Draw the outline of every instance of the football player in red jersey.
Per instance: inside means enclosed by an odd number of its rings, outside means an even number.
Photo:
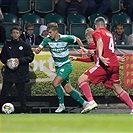
[[[112,88],[114,92],[117,96],[118,97],[128,105],[131,110],[131,115],[133,112],[133,103],[127,92],[122,89],[120,83],[119,65],[119,61],[116,54],[114,50],[114,43],[112,34],[107,29],[106,31],[106,26],[105,19],[102,17],[98,17],[95,21],[95,26],[96,30],[92,33],[92,35],[97,47],[97,54],[98,60],[96,64],[92,67],[90,68],[79,77],[78,82],[79,86],[88,100],[90,104],[86,109],[81,112],[82,113],[88,112],[89,111],[97,107],[97,103],[95,102],[91,93],[91,89],[88,83],[88,81],[89,81],[94,84],[97,84],[101,82],[106,83],[108,83],[106,87]],[[84,51],[85,53],[85,49],[81,49]]]
[[[87,55],[86,57],[86,52],[85,54],[82,50],[79,50],[79,53],[83,53],[81,54],[85,55],[85,57],[80,57],[70,56],[70,60],[73,60],[85,62],[96,62],[96,56],[95,52],[96,50],[96,46],[94,42],[92,36],[92,32],[95,31],[91,28],[87,28],[85,31],[85,34],[86,40],[88,44],[88,49],[89,47],[87,54]]]

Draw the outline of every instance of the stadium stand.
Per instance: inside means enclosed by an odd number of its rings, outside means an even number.
[[[88,26],[86,22],[86,19],[83,15],[79,14],[70,14],[69,16],[68,14],[67,21],[67,28],[68,32],[70,35],[74,35],[78,37],[82,40],[86,39],[85,38],[85,34],[84,36],[85,30]]]
[[[113,14],[117,13],[121,11],[121,0],[111,0],[112,5],[111,8]]]
[[[34,24],[34,31],[35,35],[39,35],[39,28],[42,23],[41,21],[41,17],[39,15],[32,13],[27,13],[23,15],[22,14],[21,21],[21,26],[23,31],[24,29],[24,27],[27,22],[30,22]]]
[[[63,23],[64,23],[64,18],[60,15],[56,13],[49,13],[45,15],[44,18],[44,24],[46,25],[50,22]]]
[[[54,11],[54,0],[34,0],[35,4],[35,13],[39,13],[44,14],[49,13]]]
[[[23,15],[25,13],[30,13],[32,9],[31,6],[31,5],[33,1],[34,0],[19,0],[18,3],[18,14],[22,14]]]
[[[19,18],[15,15],[10,13],[3,13],[4,19],[3,20],[3,24],[5,28],[6,32],[6,40],[11,40],[10,31],[10,29],[14,26],[20,26],[18,19]]]
[[[49,13],[45,15],[44,18],[44,24],[46,25],[50,22],[54,22],[58,23],[59,29],[59,33],[64,34],[66,34],[66,26],[64,22],[64,18],[60,15],[56,13]]]
[[[125,34],[129,36],[129,35],[133,33],[133,27],[131,23],[127,23],[125,24],[124,25],[124,30]]]
[[[112,26],[111,31],[115,30],[114,29],[114,24],[120,22],[124,23],[125,31],[126,34],[128,35],[132,33],[132,23],[130,18],[127,14],[123,13],[117,13],[119,14],[115,14],[112,16],[112,20],[111,24]]]
[[[3,21],[4,23],[7,22],[17,23],[18,21],[18,17],[16,15],[9,13],[3,13],[4,18]]]
[[[102,14],[94,14],[90,16],[89,21],[90,21],[89,26],[93,28],[94,28],[94,21],[97,17],[101,17],[100,16],[105,18],[107,25],[107,29],[110,30],[110,25],[109,20],[107,16]]]
[[[83,41],[85,40],[85,30],[87,29],[88,25],[85,23],[73,23],[71,24],[70,25],[70,35],[74,35],[78,37]]]
[[[79,14],[70,14],[69,16],[68,14],[67,21],[67,25],[69,25],[73,23],[86,23],[86,19],[83,15]]]

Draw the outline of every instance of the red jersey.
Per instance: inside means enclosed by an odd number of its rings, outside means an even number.
[[[96,46],[94,41],[92,41],[89,45],[89,49],[96,49]]]
[[[111,62],[107,65],[110,66],[119,66],[119,62],[116,54],[114,48],[114,42],[112,33],[107,30],[104,28],[100,28],[96,30],[92,33],[92,35],[95,42],[96,42],[97,39],[101,39],[103,43],[103,52],[102,56],[105,58],[109,58],[110,59],[109,62]]]

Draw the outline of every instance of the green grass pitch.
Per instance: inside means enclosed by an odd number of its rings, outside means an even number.
[[[133,133],[133,116],[129,114],[12,114],[8,115],[4,114],[1,114],[0,117],[0,133],[40,133],[38,132],[47,133],[51,132],[58,133],[106,133]]]

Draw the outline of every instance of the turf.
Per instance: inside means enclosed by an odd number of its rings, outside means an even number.
[[[133,131],[133,116],[128,114],[12,114],[8,115],[2,114],[0,116],[0,133],[6,133],[10,132],[15,133],[28,133],[32,132],[36,133],[40,132],[45,133],[51,132],[58,133],[56,132],[65,133],[79,133],[77,132],[84,133],[132,133]]]

